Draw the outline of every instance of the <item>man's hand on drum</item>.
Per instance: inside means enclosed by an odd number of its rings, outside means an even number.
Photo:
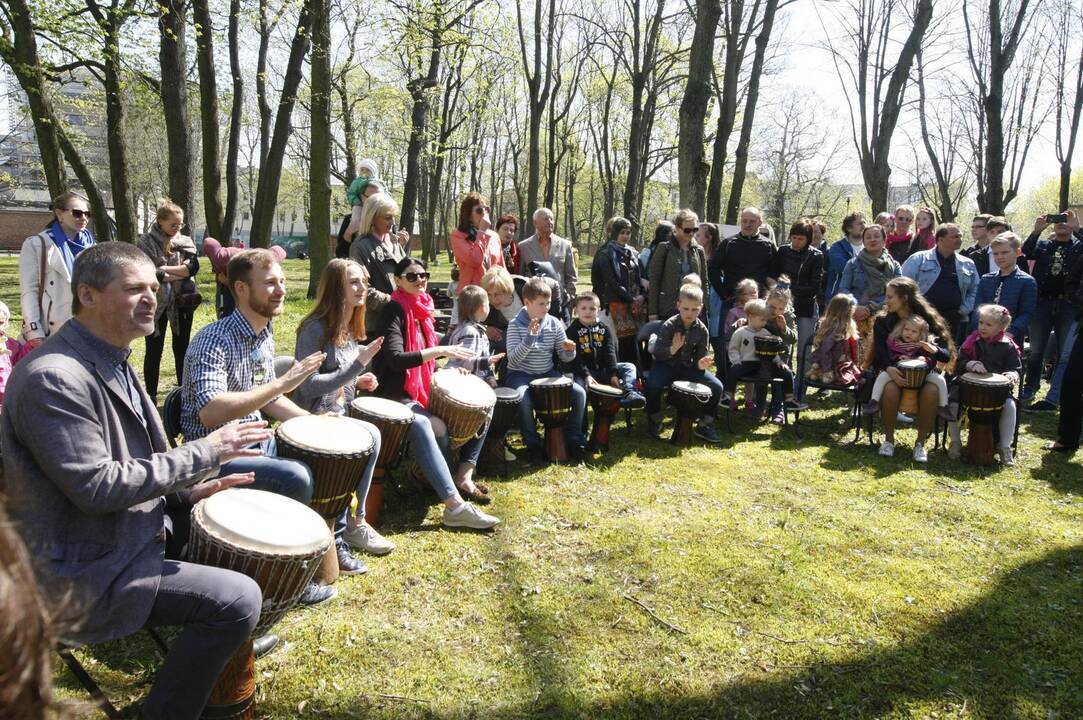
[[[224,425],[206,436],[206,439],[211,445],[221,465],[239,458],[260,456],[264,451],[257,445],[272,437],[273,432],[265,421],[252,421],[250,422],[235,422]]]
[[[982,362],[975,360],[967,363],[966,368],[969,372],[973,372],[979,374],[987,374],[988,371]]]
[[[380,336],[362,348],[359,354],[361,361],[367,367],[380,350],[384,340],[384,336]]]
[[[570,339],[565,339],[562,344],[562,348],[566,351],[570,352],[576,349],[576,342]]]
[[[299,361],[295,361],[291,367],[282,376],[279,380],[283,394],[293,391],[307,378],[319,369],[326,357],[326,353],[316,352]]]
[[[251,484],[255,479],[255,475],[252,471],[245,473],[236,473],[200,483],[191,487],[189,495],[189,501],[192,505],[218,492],[233,487]]]
[[[378,379],[373,373],[368,372],[358,376],[355,386],[357,390],[369,392],[375,391],[378,386]]]
[[[506,353],[497,353],[499,354],[492,355],[489,360],[490,367],[494,367],[500,363],[505,357]]]

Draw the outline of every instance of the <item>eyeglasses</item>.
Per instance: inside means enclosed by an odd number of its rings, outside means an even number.
[[[427,280],[430,276],[430,272],[407,272],[402,275],[403,278],[410,282],[418,282],[422,280]]]
[[[682,228],[682,231],[687,234],[690,234],[696,232],[697,228],[693,226],[694,227],[686,227]]]
[[[483,205],[479,205],[475,207],[473,212],[477,214],[481,214],[489,212],[490,208]]]
[[[76,219],[81,219],[85,217],[89,217],[89,211],[80,209],[70,208],[65,208]]]

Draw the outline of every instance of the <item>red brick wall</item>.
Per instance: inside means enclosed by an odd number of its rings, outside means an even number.
[[[40,232],[54,216],[52,212],[44,210],[40,211],[31,211],[0,209],[0,251],[19,251],[25,239]]]

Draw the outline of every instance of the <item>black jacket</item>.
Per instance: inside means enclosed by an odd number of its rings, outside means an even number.
[[[620,276],[615,272],[612,259],[613,249],[610,244],[606,242],[594,257],[591,267],[591,280],[594,293],[599,296],[602,306],[607,309],[611,302],[631,303],[642,294],[640,282],[641,277],[638,258],[631,248],[626,255],[627,261],[620,263]]]
[[[794,312],[797,317],[807,318],[816,317],[816,302],[821,289],[824,258],[820,251],[809,246],[800,252],[796,252],[789,246],[781,246],[776,252],[771,263],[770,276],[777,279],[784,274],[790,278],[790,289],[794,299]]]
[[[384,342],[380,351],[373,360],[373,371],[379,380],[375,395],[399,401],[411,400],[405,391],[406,370],[422,364],[421,351],[408,352],[404,351],[404,333],[405,317],[401,306],[394,300],[384,306],[381,314]]]
[[[607,378],[617,375],[616,369],[617,361],[617,346],[616,339],[609,327],[600,321],[591,326],[584,326],[577,318],[569,326],[566,332],[569,339],[576,343],[576,355],[574,360],[564,365],[577,377],[585,379],[587,375],[600,370],[605,372]]]
[[[1013,372],[1017,374],[1021,371],[1021,360],[1015,344],[1011,339],[1003,338],[1000,342],[988,343],[980,337],[974,347],[974,353],[973,357],[961,351],[956,369],[956,376],[966,373],[966,363],[975,360],[980,361],[989,373],[1006,373]]]
[[[1053,238],[1041,239],[1039,233],[1032,233],[1023,245],[1023,254],[1034,263],[1032,275],[1038,283],[1038,295],[1040,299],[1057,299],[1063,297],[1066,288],[1065,277],[1074,260],[1083,252],[1083,243],[1077,235],[1066,242],[1059,242]]]
[[[758,235],[751,239],[738,234],[724,240],[712,255],[709,264],[708,275],[712,286],[728,303],[733,300],[736,285],[742,280],[748,278],[754,279],[764,288],[777,247],[771,241]]]

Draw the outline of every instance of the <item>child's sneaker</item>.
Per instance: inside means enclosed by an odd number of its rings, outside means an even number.
[[[885,440],[881,444],[878,451],[878,454],[885,457],[893,457],[895,450],[894,444],[890,442]]]
[[[646,406],[646,400],[644,396],[635,390],[631,390],[625,394],[623,398],[620,401],[620,406],[624,408],[638,409]]]
[[[708,442],[715,443],[721,442],[721,437],[718,431],[713,424],[707,425],[700,423],[695,427],[695,436]]]
[[[999,449],[1001,464],[1010,466],[1015,464],[1013,450],[1010,446],[1004,446]]]
[[[875,400],[871,400],[862,407],[862,413],[867,416],[870,415],[875,415],[878,411],[879,402]]]
[[[809,406],[805,403],[797,400],[793,398],[785,400],[785,406],[787,410],[794,411],[802,411],[807,410]]]
[[[928,463],[928,454],[923,444],[915,444],[912,455],[914,461],[920,463]]]

